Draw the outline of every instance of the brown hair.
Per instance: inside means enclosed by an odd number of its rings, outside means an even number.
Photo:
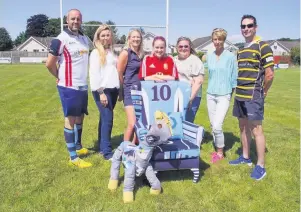
[[[176,46],[177,45],[178,47],[179,42],[182,41],[188,41],[189,43],[190,49],[190,53],[196,55],[196,51],[195,51],[192,43],[190,39],[190,38],[182,36],[178,38]]]

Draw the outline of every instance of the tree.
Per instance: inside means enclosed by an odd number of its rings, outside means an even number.
[[[118,30],[117,30],[116,26],[111,26],[111,28],[114,34],[114,37],[115,43],[120,43],[119,40]],[[110,20],[106,21],[106,24],[109,25],[116,25],[115,22],[114,22]]]
[[[14,41],[14,45],[16,46],[20,46],[19,45],[26,41],[27,37],[25,32],[23,31],[19,33],[19,34]]]
[[[26,35],[28,37],[33,36],[44,37],[48,36],[47,33],[46,28],[48,24],[49,21],[47,16],[43,14],[36,14],[38,15],[31,16],[28,20],[27,18]]]
[[[146,33],[143,27],[140,27],[139,29],[143,37]]]
[[[204,52],[197,52],[197,55],[195,56],[198,56],[202,61],[204,53]]]
[[[3,27],[1,27],[0,30],[0,51],[4,51],[11,50],[13,47],[13,43],[11,38],[7,30]]]
[[[293,47],[291,50],[290,54],[292,62],[296,65],[300,65],[300,47]]]
[[[46,31],[47,36],[54,37],[58,36],[60,34],[61,30],[61,24],[60,20],[62,19],[58,18],[51,18],[50,20],[49,18],[48,24],[47,24],[45,29]]]
[[[279,41],[293,41],[289,38],[281,38],[279,39],[277,40]]]
[[[122,35],[119,40],[119,44],[125,44],[126,40],[126,35]]]
[[[235,46],[239,49],[240,49],[244,48],[244,44],[246,43],[241,42],[240,43],[236,43]]]
[[[178,53],[176,52],[174,52],[170,55],[172,55],[172,57],[174,57],[178,55]]]
[[[98,21],[88,21],[90,22],[86,22],[83,24],[88,24],[99,25],[97,26],[82,26],[82,29],[85,35],[88,36],[93,42],[94,36],[94,35],[100,24],[101,26],[102,22]]]

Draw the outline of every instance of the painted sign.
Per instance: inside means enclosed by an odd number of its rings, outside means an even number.
[[[278,64],[278,68],[282,69],[286,69],[289,68],[289,64]]]
[[[9,64],[11,63],[11,58],[9,57],[0,57],[0,63]]]
[[[45,62],[47,58],[43,57],[20,57],[20,63],[42,63],[44,60]]]
[[[274,67],[274,69],[288,69],[289,68],[289,64],[275,64]]]

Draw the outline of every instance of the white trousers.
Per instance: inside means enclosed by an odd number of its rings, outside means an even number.
[[[222,129],[223,123],[229,107],[231,99],[231,94],[223,95],[217,95],[207,94],[207,106],[209,118],[212,130],[213,137],[214,139],[214,143],[217,148],[222,148],[225,146],[223,130]]]

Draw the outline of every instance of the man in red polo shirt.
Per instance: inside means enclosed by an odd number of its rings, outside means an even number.
[[[174,62],[173,58],[167,55],[166,54],[166,41],[164,37],[160,36],[154,38],[153,43],[153,54],[149,56],[146,56],[143,61],[140,68],[139,77],[140,79],[149,80],[163,81],[166,80],[177,80],[178,78],[178,72]]]

